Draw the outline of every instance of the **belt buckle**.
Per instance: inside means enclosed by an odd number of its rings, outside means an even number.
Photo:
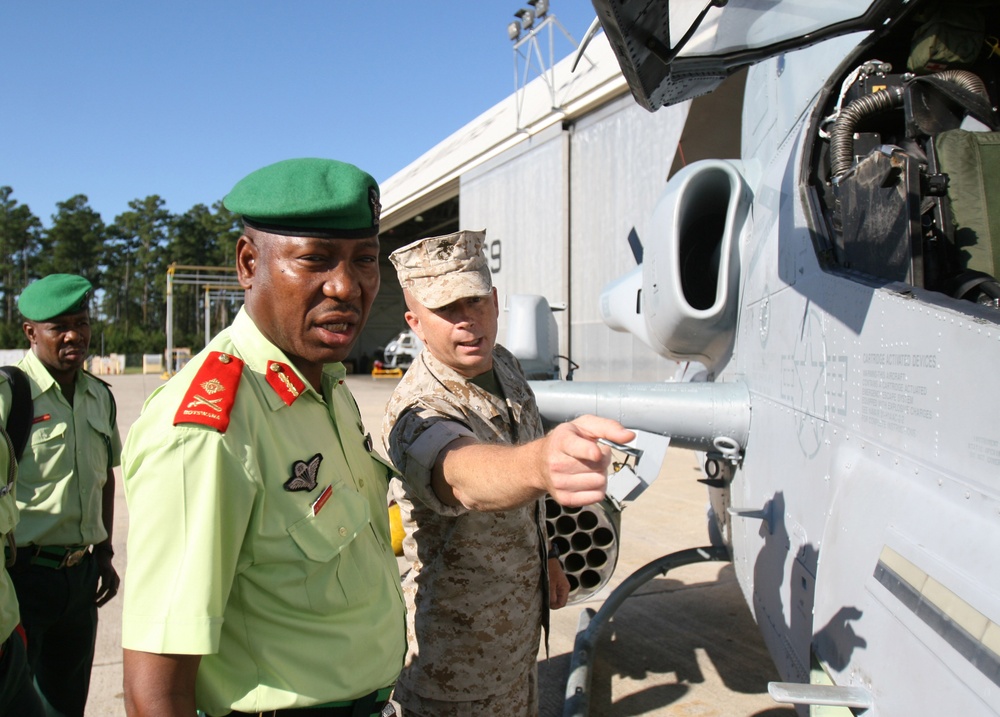
[[[73,567],[81,561],[87,552],[86,548],[68,552],[64,556],[60,564],[60,568],[67,567]]]

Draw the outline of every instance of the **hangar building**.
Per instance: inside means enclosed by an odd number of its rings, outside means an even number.
[[[687,162],[709,156],[739,156],[739,140],[734,131],[742,97],[742,76],[731,90],[649,114],[634,102],[604,33],[596,35],[572,72],[574,56],[565,58],[382,183],[382,256],[417,239],[465,229],[486,229],[488,254],[501,307],[499,340],[503,344],[507,325],[504,307],[512,294],[541,294],[554,306],[558,333],[561,375],[573,364],[577,380],[659,381],[674,377],[675,365],[662,359],[630,335],[611,331],[600,318],[598,300],[602,287],[637,266],[653,208],[669,176]],[[390,262],[383,258],[382,288],[354,357],[362,367],[405,327],[402,293]]]

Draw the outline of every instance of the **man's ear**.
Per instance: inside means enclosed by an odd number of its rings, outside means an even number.
[[[244,234],[240,236],[236,246],[236,258],[237,276],[241,287],[245,289],[251,289],[259,259],[259,249],[253,240],[252,240]]]
[[[35,345],[35,327],[33,323],[29,322],[24,322],[22,326],[24,333],[28,340],[31,345]]]
[[[421,341],[424,341],[424,337],[420,321],[416,314],[409,310],[405,312],[404,317],[407,323]]]

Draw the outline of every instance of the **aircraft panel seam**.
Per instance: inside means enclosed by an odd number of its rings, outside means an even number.
[[[884,546],[873,576],[878,582],[992,682],[1000,688],[1000,626],[920,568],[888,546]]]

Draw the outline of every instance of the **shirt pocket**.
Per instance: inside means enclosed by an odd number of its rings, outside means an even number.
[[[306,589],[311,608],[318,612],[366,602],[379,575],[374,568],[380,564],[373,550],[370,509],[367,501],[361,496],[342,485],[332,487],[333,492],[317,514],[311,513],[289,526],[288,533],[305,557],[313,566],[306,566]]]
[[[34,429],[30,437],[30,452],[39,472],[42,473],[48,465],[56,462],[67,449],[66,442],[66,435],[68,427],[66,423],[43,423]]]

